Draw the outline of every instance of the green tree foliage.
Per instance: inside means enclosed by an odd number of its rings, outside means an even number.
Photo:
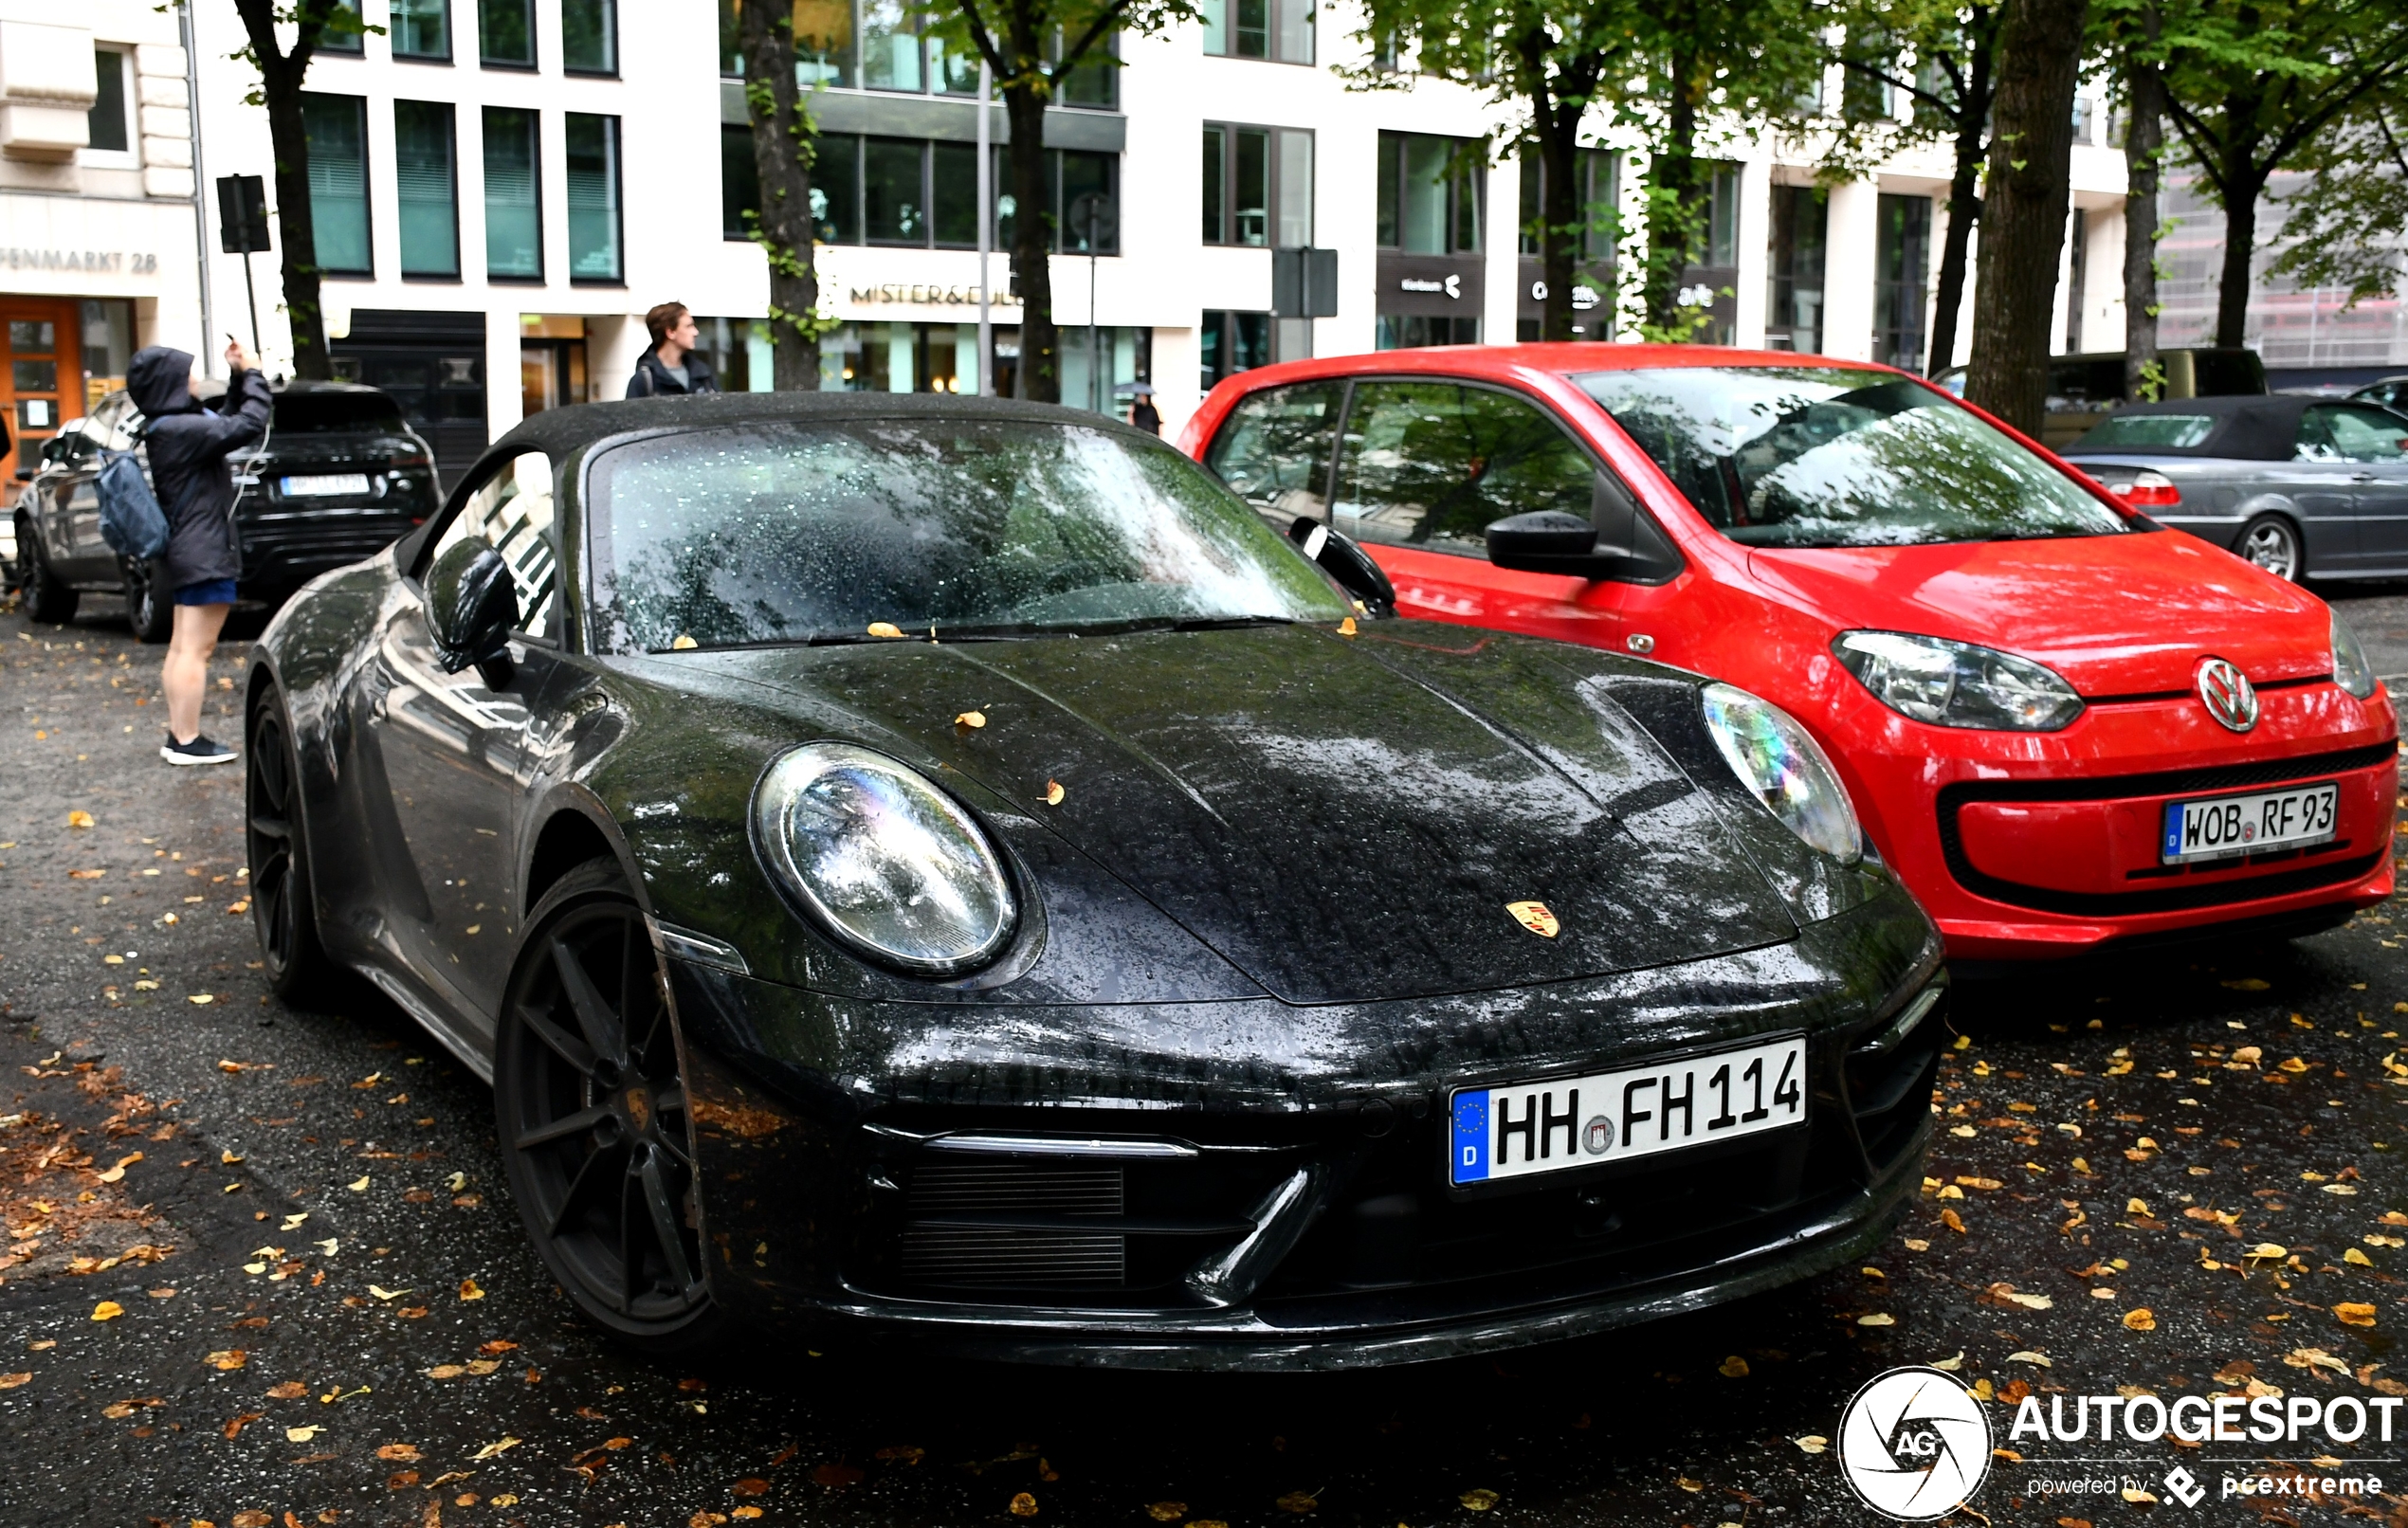
[[[246,44],[229,57],[258,69],[262,83],[246,103],[265,107],[270,134],[283,292],[291,336],[295,377],[312,380],[331,379],[331,365],[325,337],[307,166],[307,137],[300,102],[309,64],[321,43],[330,35],[384,29],[364,25],[337,0],[233,0],[246,35]]]
[[[1015,391],[1020,397],[1049,403],[1060,401],[1059,331],[1052,315],[1049,263],[1054,231],[1043,143],[1043,114],[1067,75],[1087,61],[1109,62],[1115,33],[1148,33],[1196,15],[1194,0],[930,0],[922,12],[930,31],[955,51],[985,60],[1003,102],[1009,130],[1010,191],[1014,205],[1010,256],[1013,286],[1023,307]]]
[[[1826,173],[1837,178],[1860,178],[1880,161],[1914,146],[1945,141],[1953,154],[1948,209],[1935,295],[1934,324],[1926,369],[1934,373],[1952,363],[1967,276],[1971,234],[1980,213],[1980,173],[1988,151],[1999,13],[1998,0],[1841,0],[1823,12],[1842,40],[1833,54],[1847,78],[1838,122],[1811,124],[1832,131]],[[1884,95],[1906,105],[1903,116],[1885,109]]]
[[[1634,0],[1632,12],[1633,55],[1608,74],[1617,115],[1640,127],[1648,143],[1645,177],[1648,245],[1640,296],[1640,332],[1646,338],[1688,339],[1707,319],[1704,310],[1681,305],[1680,292],[1704,248],[1710,219],[1714,165],[1701,152],[1701,132],[1716,115],[1742,119],[1789,114],[1820,84],[1825,61],[1821,16],[1806,0]]]
[[[2305,150],[2291,167],[2307,173],[2303,189],[2285,198],[2284,246],[2267,274],[2293,279],[2302,284],[2345,288],[2348,304],[2398,293],[2400,283],[2401,241],[2408,236],[2408,98],[2397,82],[2391,89],[2372,92]]]
[[[1627,0],[1366,0],[1359,38],[1368,45],[1375,62],[1345,73],[1358,87],[1406,88],[1415,75],[1388,65],[1389,58],[1410,58],[1417,72],[1478,88],[1521,118],[1514,138],[1541,160],[1541,204],[1535,227],[1544,288],[1541,337],[1549,340],[1571,340],[1579,251],[1594,235],[1614,236],[1614,209],[1583,206],[1578,160],[1580,129],[1609,67],[1631,57],[1635,25]]]
[[[2162,15],[2166,116],[2226,220],[2225,250],[2219,279],[2216,344],[2234,347],[2243,343],[2259,204],[2271,175],[2280,168],[2362,166],[2357,193],[2343,186],[2309,203],[2296,271],[2348,264],[2347,244],[2364,238],[2364,228],[2342,221],[2367,186],[2363,173],[2380,173],[2389,151],[2383,140],[2399,120],[2374,104],[2396,94],[2408,76],[2408,7],[2396,0],[2180,0]]]

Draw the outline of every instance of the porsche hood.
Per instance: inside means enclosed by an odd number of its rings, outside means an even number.
[[[1783,941],[1797,930],[1777,894],[1680,766],[1611,696],[1613,680],[1533,642],[1417,623],[1385,622],[1351,639],[1309,626],[933,645],[919,642],[694,655],[749,682],[841,706],[864,723],[857,740],[959,772],[1035,817],[1273,994],[1298,1004],[1408,997],[1598,975]]]

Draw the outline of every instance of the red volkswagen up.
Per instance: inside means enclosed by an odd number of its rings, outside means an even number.
[[[2397,732],[2392,707],[2348,628],[2316,597],[2128,509],[2030,440],[1906,373],[1809,356],[1709,348],[1567,344],[1391,352],[1275,365],[1223,381],[1189,423],[1180,443],[1272,521],[1323,550],[1358,542],[1392,583],[1398,613],[1611,646],[1727,680],[1789,710],[1836,760],[1871,840],[1938,919],[1955,959],[1976,963],[2069,956],[2110,946],[2245,932],[2281,937],[2329,927],[2392,893]]]

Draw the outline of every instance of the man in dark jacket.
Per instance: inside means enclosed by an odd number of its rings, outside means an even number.
[[[172,347],[149,346],[133,356],[127,374],[128,391],[146,418],[144,437],[153,487],[169,526],[169,541],[155,578],[158,587],[173,591],[173,627],[162,671],[170,734],[160,755],[171,765],[224,764],[236,756],[234,751],[201,735],[200,715],[210,657],[235,595],[243,552],[232,514],[235,498],[228,456],[263,439],[270,412],[269,388],[244,347],[236,340],[225,352],[230,377],[221,413],[205,410],[193,393],[193,356]]]
[[[711,367],[696,351],[700,330],[685,304],[669,302],[655,306],[645,316],[652,346],[641,356],[624,395],[632,398],[665,395],[713,393],[720,391]]]

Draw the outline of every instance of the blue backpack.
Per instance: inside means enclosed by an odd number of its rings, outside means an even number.
[[[106,452],[96,483],[101,537],[121,556],[143,560],[155,559],[165,551],[169,540],[168,523],[135,450]]]

